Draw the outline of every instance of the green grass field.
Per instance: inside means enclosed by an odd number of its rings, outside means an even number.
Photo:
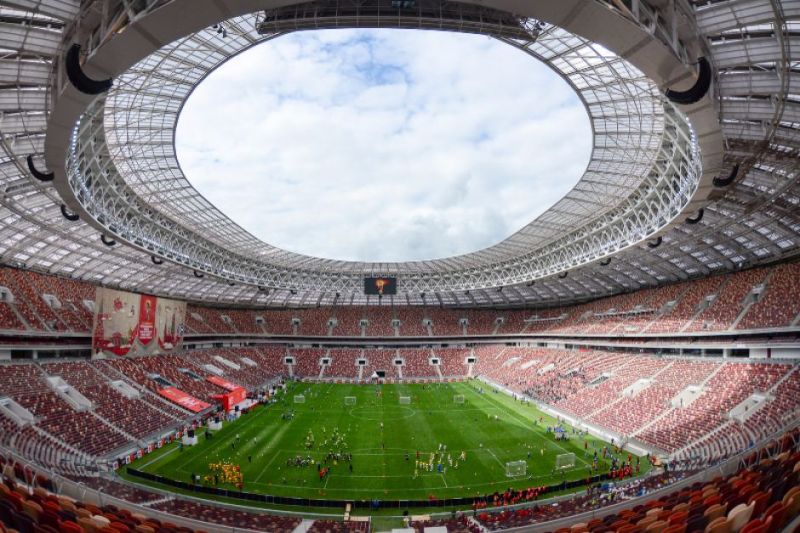
[[[474,382],[424,385],[398,385],[292,384],[277,403],[259,408],[226,426],[207,441],[199,430],[200,444],[181,450],[175,442],[133,463],[130,467],[188,483],[192,474],[210,475],[209,464],[225,461],[241,466],[246,492],[303,498],[357,500],[376,498],[398,500],[474,496],[507,489],[553,484],[566,480],[586,478],[594,449],[600,451],[606,443],[592,437],[557,441],[545,429],[556,422],[531,405],[520,403],[478,381]],[[446,468],[443,472],[416,469],[417,451],[426,464],[433,452]],[[557,454],[576,453],[575,468],[553,472]],[[506,476],[506,462],[525,460],[528,473],[515,477]],[[348,461],[323,461],[330,451],[352,454],[352,472]],[[286,462],[298,456],[312,458],[309,466],[288,466]],[[321,480],[317,471],[317,461],[330,468],[329,476]],[[411,396],[411,404],[401,406],[399,396]],[[295,395],[304,395],[306,403],[294,403]],[[356,405],[345,405],[345,397],[355,397]],[[608,471],[608,462],[600,461],[600,472]],[[464,404],[454,402],[455,395],[464,395]],[[642,460],[642,475],[649,469],[648,461]],[[292,410],[294,417],[284,421],[283,415]],[[333,432],[338,431],[339,441],[333,445]],[[218,483],[220,488],[236,488],[231,484]],[[308,448],[309,430],[313,435],[313,444]],[[438,453],[439,445],[446,445],[446,452]],[[584,449],[584,441],[588,439],[588,458]],[[467,460],[458,460],[463,450]]]

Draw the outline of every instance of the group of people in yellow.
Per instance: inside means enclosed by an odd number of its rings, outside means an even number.
[[[217,463],[209,463],[209,474],[204,476],[204,483],[216,485],[222,483],[232,484],[238,487],[243,485],[243,474],[239,465],[226,462],[221,462]]]
[[[416,458],[413,478],[416,479],[420,471],[425,472],[432,472],[436,471],[441,474],[445,474],[447,470],[448,466],[454,469],[458,469],[460,462],[465,462],[467,458],[466,451],[461,451],[459,455],[454,459],[451,453],[447,452],[447,448],[446,444],[439,444],[437,451],[431,452],[428,457],[427,461],[424,460],[420,451],[416,451]]]

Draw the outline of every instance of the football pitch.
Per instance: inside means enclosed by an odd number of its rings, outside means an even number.
[[[544,486],[588,477],[595,449],[600,457],[606,443],[591,436],[579,437],[566,427],[570,439],[557,441],[547,427],[558,423],[530,404],[523,404],[479,381],[458,383],[370,385],[291,383],[275,403],[255,409],[206,439],[202,428],[198,430],[199,445],[182,448],[175,442],[129,465],[134,469],[188,483],[193,475],[199,475],[205,485],[236,490],[235,479],[227,480],[224,471],[239,470],[245,492],[299,498],[345,500],[420,500],[478,496],[508,489]],[[557,455],[575,453],[575,467],[556,470]],[[515,471],[510,477],[507,463],[523,461],[525,473]],[[599,473],[607,473],[611,459],[599,459]],[[649,461],[641,459],[641,474],[649,470]],[[233,465],[215,471],[211,465],[222,463]],[[627,459],[627,451],[616,455],[621,460]],[[302,396],[303,403],[296,403],[296,396]],[[327,469],[327,475],[320,476],[320,470]],[[213,495],[197,495],[214,500]]]

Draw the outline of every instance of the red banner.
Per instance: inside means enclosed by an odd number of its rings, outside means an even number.
[[[210,404],[193,397],[180,390],[173,387],[166,387],[159,390],[158,393],[173,402],[193,412],[199,412],[211,406]]]
[[[95,298],[95,316],[92,339],[93,354],[110,353],[121,356],[128,355],[148,355],[180,349],[185,329],[185,303],[167,299],[98,287]]]
[[[207,381],[223,388],[230,391],[234,391],[242,387],[218,376],[211,375],[206,377]]]
[[[146,345],[150,343],[155,336],[155,320],[157,297],[146,295],[141,295],[139,310],[138,339],[142,344]]]

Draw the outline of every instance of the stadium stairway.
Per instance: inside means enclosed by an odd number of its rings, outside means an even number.
[[[123,429],[113,424],[109,421],[101,416],[94,410],[89,410],[90,414],[93,416],[103,424],[109,428],[118,432],[125,436],[128,441],[137,443],[141,446],[145,442],[139,439],[127,432]]]
[[[24,325],[26,329],[33,329],[22,314],[17,307],[15,303],[10,303],[10,301],[7,305],[9,309],[13,312],[19,322]]]
[[[143,507],[150,507],[154,505],[163,504],[175,499],[174,497],[170,496],[166,496],[140,503]]]
[[[326,370],[327,366],[323,365],[320,365],[320,371],[319,369],[318,379],[322,379]],[[330,357],[330,350],[326,350],[325,357]]]
[[[681,332],[686,332],[694,323],[706,310],[714,305],[730,282],[730,278],[723,278],[722,283],[710,292],[702,296],[701,300],[690,319],[678,330]],[[705,298],[711,294],[716,294],[716,297],[710,301],[706,301]]]
[[[312,527],[315,521],[310,519],[304,519],[295,527],[292,533],[307,533]]]

